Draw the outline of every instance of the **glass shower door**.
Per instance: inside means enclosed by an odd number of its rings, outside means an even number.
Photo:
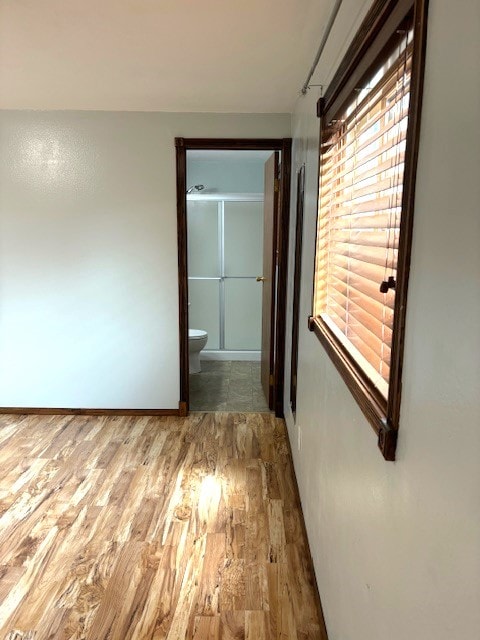
[[[206,330],[208,334],[207,348],[216,350],[220,348],[220,289],[221,273],[219,245],[220,241],[218,202],[213,201],[187,201],[187,226],[188,248],[189,324],[190,328]]]
[[[255,278],[262,273],[263,231],[263,202],[259,199],[242,200],[225,197],[214,200],[202,200],[196,196],[195,200],[187,200],[189,295],[189,328],[205,329],[209,336],[206,350],[221,350],[234,351],[251,350],[256,351],[261,349],[262,288]]]
[[[224,202],[224,293],[225,315],[224,346],[225,350],[261,350],[261,326],[262,288],[255,278],[262,273],[263,231],[263,202],[237,202]]]

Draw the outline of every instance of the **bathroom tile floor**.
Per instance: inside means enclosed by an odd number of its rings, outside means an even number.
[[[268,412],[269,410],[260,382],[260,362],[246,361],[201,361],[202,370],[199,374],[190,374],[190,409],[196,411],[224,411],[247,412]]]

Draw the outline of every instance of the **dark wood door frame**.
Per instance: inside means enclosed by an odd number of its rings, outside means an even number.
[[[262,275],[265,279],[262,283],[262,320],[260,380],[264,394],[270,409],[274,409],[274,376],[275,354],[274,344],[275,340],[276,299],[277,287],[277,269],[276,256],[278,237],[278,226],[280,195],[279,191],[280,179],[280,152],[274,151],[264,165],[264,191],[263,214],[263,246]]]
[[[204,138],[175,138],[176,156],[177,210],[178,273],[179,277],[179,322],[180,344],[180,399],[179,406],[181,415],[187,415],[189,408],[189,372],[188,349],[188,276],[187,253],[187,203],[186,196],[187,184],[186,180],[187,176],[186,151],[191,150],[262,150],[281,151],[280,200],[277,241],[278,275],[276,293],[277,305],[275,323],[274,407],[276,416],[283,417],[284,411],[285,334],[286,330],[286,303],[290,198],[291,158],[291,139],[226,139]]]
[[[296,418],[297,380],[299,337],[300,303],[301,275],[303,232],[304,202],[305,176],[305,165],[303,164],[300,168],[297,174],[296,226],[295,239],[293,290],[292,336],[291,357],[290,398],[292,413]]]

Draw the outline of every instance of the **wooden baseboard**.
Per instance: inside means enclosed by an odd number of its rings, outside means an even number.
[[[81,415],[104,416],[180,416],[180,409],[102,409],[80,408],[48,408],[0,407],[0,414],[39,415]]]
[[[184,417],[188,416],[188,403],[184,401],[180,401],[179,404],[178,414],[179,416]]]

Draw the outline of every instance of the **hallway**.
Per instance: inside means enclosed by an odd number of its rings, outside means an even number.
[[[0,640],[63,638],[106,640],[188,639],[193,640],[316,640],[325,638],[316,603],[312,572],[298,501],[284,422],[266,413],[192,413],[189,418],[53,416],[3,416],[0,420],[0,559]]]
[[[190,407],[192,411],[261,412],[268,412],[269,408],[262,389],[260,362],[246,361],[207,361],[202,361],[202,372],[190,375]]]

